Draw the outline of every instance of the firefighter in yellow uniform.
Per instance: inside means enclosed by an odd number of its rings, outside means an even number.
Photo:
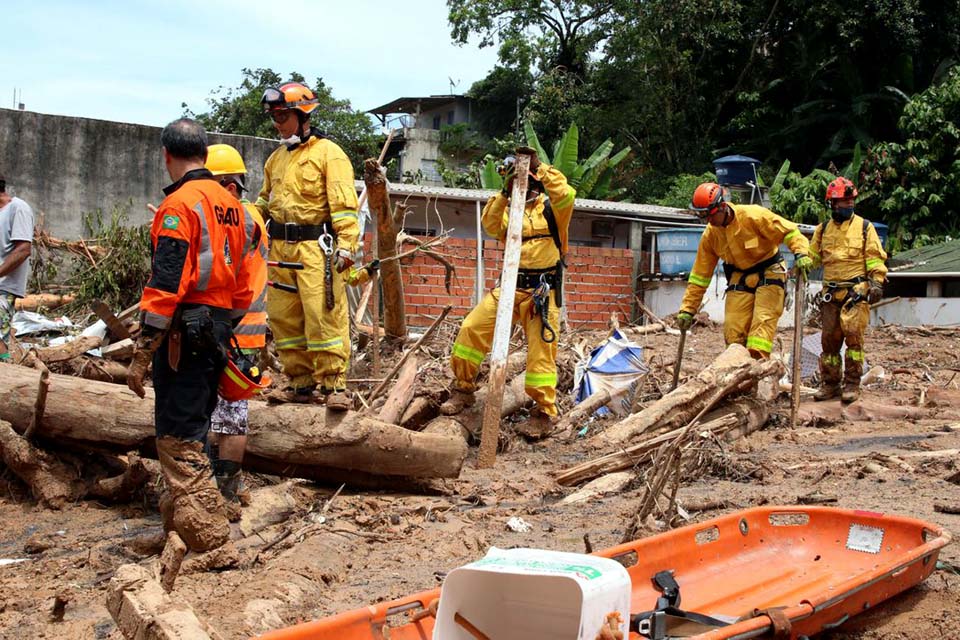
[[[864,333],[869,321],[869,305],[881,300],[887,269],[884,263],[887,257],[874,226],[854,213],[854,203],[858,192],[851,180],[839,176],[827,188],[826,199],[831,208],[831,219],[816,228],[811,245],[811,256],[815,263],[822,263],[824,271],[821,298],[822,353],[820,359],[821,386],[815,396],[816,400],[826,400],[840,396],[843,403],[851,403],[858,399],[864,359]],[[840,348],[846,342],[845,364],[841,362]]]
[[[530,176],[522,228],[522,241],[513,322],[522,323],[527,340],[526,393],[537,402],[538,411],[532,418],[539,421],[552,421],[557,416],[556,397],[556,358],[561,304],[562,256],[566,249],[576,193],[562,173],[554,167],[540,162],[533,148],[521,147],[517,152],[531,156]],[[495,288],[464,319],[452,349],[451,364],[455,379],[450,399],[441,408],[442,413],[452,415],[472,404],[478,370],[492,343],[500,288]],[[487,201],[480,220],[487,233],[501,241],[505,241],[509,216],[509,194],[512,188],[512,178],[509,173],[504,190]]]
[[[714,183],[702,183],[694,192],[691,209],[708,224],[701,237],[695,262],[688,279],[688,284],[677,318],[678,327],[684,331],[691,327],[718,261],[722,258],[727,281],[724,328],[724,338],[727,345],[735,343],[744,344],[754,358],[769,358],[778,322],[783,310],[787,277],[786,266],[779,253],[779,244],[786,243],[795,256],[795,265],[805,276],[812,265],[808,241],[800,232],[796,224],[759,205],[737,205],[729,203],[729,191]]]
[[[290,386],[272,397],[280,401],[312,402],[316,397],[314,392],[318,385],[329,409],[346,410],[352,406],[352,399],[346,391],[346,374],[351,350],[345,280],[358,246],[357,200],[352,165],[341,148],[309,123],[309,114],[316,109],[318,102],[313,92],[301,83],[291,82],[278,87],[266,89],[261,100],[264,109],[272,118],[283,144],[266,160],[263,186],[256,203],[268,223],[271,261],[303,263],[304,270],[294,271],[272,267],[269,274],[272,282],[297,286],[298,293],[274,290],[268,294],[267,310],[284,374],[290,379]]]

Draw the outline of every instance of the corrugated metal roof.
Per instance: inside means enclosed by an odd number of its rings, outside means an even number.
[[[889,259],[887,264],[891,273],[950,273],[955,274],[960,272],[960,238],[938,244],[909,250],[897,254]]]
[[[699,222],[696,217],[682,209],[654,205],[581,199],[575,199],[575,211],[595,214],[599,217],[612,217],[640,221],[690,223],[695,224]],[[449,200],[485,202],[497,192],[493,190],[478,190],[396,183],[390,183],[391,194],[410,195],[418,195]],[[355,182],[358,191],[363,190],[364,182],[359,180]]]

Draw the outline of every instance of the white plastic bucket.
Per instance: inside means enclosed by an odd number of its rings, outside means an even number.
[[[528,640],[594,640],[610,613],[619,612],[624,638],[628,632],[631,583],[626,569],[616,561],[590,555],[531,549],[502,550],[494,547],[481,560],[451,571],[443,582],[433,640],[474,640],[475,636],[455,620],[457,616],[494,640],[517,638]]]

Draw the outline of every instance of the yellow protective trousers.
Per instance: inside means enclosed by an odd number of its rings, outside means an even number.
[[[842,380],[845,386],[859,386],[863,374],[864,352],[864,334],[869,321],[869,306],[864,300],[856,304],[843,306],[847,295],[839,296],[834,292],[834,299],[821,305],[822,351],[819,364],[823,385],[840,385]],[[841,372],[840,348],[846,342],[845,362]]]
[[[325,390],[341,390],[346,388],[346,376],[350,353],[349,323],[344,274],[332,270],[333,309],[327,309],[325,297],[325,257],[316,240],[289,243],[273,238],[270,248],[270,261],[302,262],[304,270],[292,270],[269,267],[270,281],[297,286],[298,294],[270,288],[267,299],[267,313],[284,373],[290,380],[291,387],[300,388],[318,385]]]
[[[521,322],[527,339],[527,358],[525,378],[525,392],[534,400],[546,415],[557,416],[556,399],[557,373],[556,369],[557,341],[544,342],[541,332],[543,324],[539,315],[534,312],[532,290],[517,289],[515,298],[511,326]],[[480,303],[465,317],[452,348],[451,365],[455,377],[454,388],[472,393],[476,388],[476,377],[482,362],[489,350],[493,340],[500,289],[496,288],[485,296]],[[560,311],[556,304],[555,292],[551,290],[548,320],[558,339],[559,335]],[[547,330],[546,335],[548,339],[553,335]]]
[[[771,352],[778,322],[784,308],[786,275],[784,262],[778,262],[765,270],[762,274],[756,273],[747,275],[736,271],[732,274],[726,294],[724,329],[724,338],[727,345],[736,343],[745,345],[754,358],[768,358]],[[748,290],[732,290],[737,287],[743,287]]]

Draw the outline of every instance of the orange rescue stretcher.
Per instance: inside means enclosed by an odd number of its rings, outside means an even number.
[[[934,570],[939,552],[952,538],[944,528],[912,518],[863,511],[816,507],[767,507],[746,510],[600,551],[596,555],[616,559],[627,568],[632,584],[631,607],[631,621],[629,639],[688,637],[705,640],[764,638],[801,638],[839,627],[847,620],[920,583]],[[432,636],[440,589],[429,591],[264,634],[260,640],[429,640]],[[705,618],[724,621],[720,627],[696,622]],[[670,584],[680,590],[672,594]]]

